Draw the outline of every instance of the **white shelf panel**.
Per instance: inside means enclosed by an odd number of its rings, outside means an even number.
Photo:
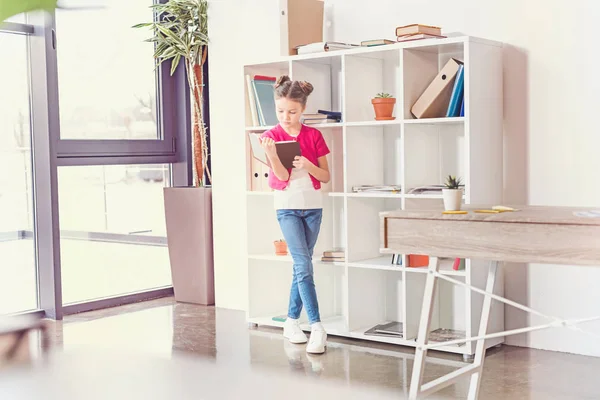
[[[344,335],[348,333],[348,329],[345,321],[342,316],[333,316],[335,317],[323,318],[321,321],[327,333],[333,335]],[[272,320],[272,317],[257,317],[255,318],[250,318],[248,322],[257,324],[260,326],[266,326],[283,328],[284,323],[282,322]],[[310,326],[306,320],[301,320],[300,325],[301,329],[308,332],[311,330]],[[277,315],[287,315],[286,311]]]
[[[294,262],[291,256],[288,252],[288,255],[282,256],[277,255],[273,254],[252,254],[248,255],[248,259],[253,260],[277,261],[289,263]],[[339,262],[321,261],[322,254],[317,255],[313,255],[312,260],[313,264],[319,264],[332,265],[344,267],[346,262]]]
[[[361,268],[381,270],[385,270],[398,272],[402,272],[404,268],[400,265],[391,264],[392,254],[375,258],[357,261],[351,262],[348,263],[348,266],[354,268]]]
[[[403,123],[411,125],[426,124],[460,124],[465,122],[465,117],[451,117],[449,118],[434,118],[412,119],[405,119]]]
[[[329,128],[340,128],[344,126],[344,123],[340,122],[341,123],[333,123],[311,124],[306,126],[308,126],[320,129]],[[244,129],[248,132],[263,132],[273,128],[274,126],[270,125],[272,126],[249,126]]]
[[[400,199],[404,196],[403,195],[399,193],[394,193],[382,192],[384,193],[376,192],[360,192],[356,193],[352,192],[354,193],[347,193],[346,196],[350,198],[352,197],[357,198],[395,198]]]
[[[438,199],[443,200],[443,198],[442,194],[406,194],[405,193],[404,198],[411,199]],[[462,197],[463,201],[465,199],[465,195],[463,195]]]
[[[372,126],[374,127],[381,126],[400,125],[402,120],[396,119],[395,120],[391,120],[377,121],[376,120],[370,121],[348,122],[344,123],[346,127],[368,127]]]
[[[317,128],[319,129],[330,128],[340,128],[344,126],[344,123],[340,122],[338,123],[332,123],[312,124],[306,126]]]
[[[274,127],[275,126],[250,126],[245,128],[245,130],[249,132],[263,132],[268,130]]]
[[[349,262],[348,266],[352,268],[360,268],[391,271],[398,272],[405,270],[408,272],[421,273],[427,273],[428,267],[408,267],[391,264],[392,254],[387,255],[375,258]],[[440,273],[446,275],[461,276],[465,276],[466,274],[465,270],[460,270],[456,271],[452,269],[453,264],[453,260],[442,260],[440,268]]]
[[[274,192],[270,191],[247,191],[247,195],[252,196],[272,196]]]
[[[248,191],[246,192],[248,196],[263,196],[268,197],[273,196],[274,192],[275,191]],[[325,194],[330,197],[344,197],[345,194],[342,192],[322,192]]]
[[[439,272],[444,275],[461,276],[466,276],[466,270],[458,270],[456,271],[452,269],[454,260],[442,260],[440,266]],[[426,274],[428,270],[428,267],[406,267],[405,269],[407,272],[422,273]]]

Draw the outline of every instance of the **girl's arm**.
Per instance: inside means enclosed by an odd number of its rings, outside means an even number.
[[[283,166],[278,156],[276,149],[274,140],[270,138],[266,137],[261,139],[261,144],[264,149],[266,154],[269,159],[273,172],[278,179],[282,181],[287,181],[289,178],[289,173],[287,169]]]
[[[306,169],[309,173],[311,175],[321,182],[324,183],[328,183],[330,180],[330,173],[326,156],[322,156],[318,158],[318,166],[312,163],[303,157],[297,157],[293,164],[298,168],[302,168]],[[298,165],[295,164],[298,163]]]

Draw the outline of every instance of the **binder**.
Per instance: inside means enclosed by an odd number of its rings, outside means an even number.
[[[457,74],[446,113],[446,117],[458,117],[460,113],[460,105],[463,97],[464,77],[464,66],[459,64],[459,69]]]
[[[459,65],[463,65],[462,61],[451,58],[439,72],[412,107],[411,112],[415,118],[435,118],[444,117],[449,103],[456,76],[459,69]]]

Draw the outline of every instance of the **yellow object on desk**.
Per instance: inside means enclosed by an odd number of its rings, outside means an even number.
[[[443,211],[443,214],[466,214],[469,212],[460,210],[458,211]]]
[[[490,209],[482,209],[480,210],[474,210],[475,213],[498,213],[502,212],[502,211]]]

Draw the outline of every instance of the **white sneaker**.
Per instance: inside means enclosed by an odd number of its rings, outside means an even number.
[[[301,329],[299,325],[299,321],[296,319],[292,319],[288,317],[284,324],[284,329],[283,334],[285,338],[289,339],[290,343],[299,344],[307,342],[307,338],[305,334]]]
[[[321,328],[313,329],[310,336],[310,340],[308,344],[306,349],[307,353],[316,354],[321,354],[325,352],[327,338],[327,334],[324,329]]]

